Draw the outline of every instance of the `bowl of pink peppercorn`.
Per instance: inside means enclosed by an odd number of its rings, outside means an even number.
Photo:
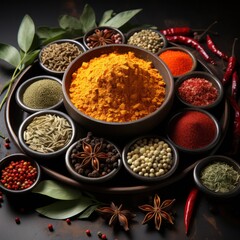
[[[41,174],[41,170],[39,164],[33,159],[27,155],[20,153],[15,153],[7,156],[1,159],[0,164],[0,188],[3,192],[11,194],[21,194],[29,192],[35,187],[40,180]]]
[[[175,83],[175,87],[176,91],[175,92],[177,97],[184,105],[188,107],[192,107],[204,109],[210,109],[216,107],[222,101],[223,97],[223,87],[219,79],[214,75],[210,73],[202,71],[193,71],[193,72],[186,74],[183,76],[178,78]]]

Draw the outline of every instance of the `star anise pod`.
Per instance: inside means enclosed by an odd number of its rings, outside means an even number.
[[[175,200],[175,199],[170,200],[166,200],[161,203],[160,197],[156,194],[155,193],[153,206],[147,204],[139,206],[140,209],[144,211],[148,212],[145,216],[143,221],[142,224],[144,224],[151,220],[152,219],[154,219],[155,224],[155,228],[159,231],[163,220],[165,220],[169,223],[174,224],[172,215],[166,211],[171,207]]]
[[[119,207],[117,206],[112,202],[111,201],[110,207],[105,207],[97,208],[96,210],[106,218],[109,219],[109,226],[110,226],[117,223],[117,222],[123,227],[125,231],[127,231],[129,230],[129,226],[128,221],[136,216],[137,215],[131,212],[132,211],[126,210],[127,209],[122,210],[122,203]]]
[[[76,154],[73,156],[82,159],[83,159],[80,166],[80,167],[84,168],[83,167],[91,163],[93,169],[97,171],[99,171],[99,163],[100,159],[104,159],[108,158],[108,154],[104,152],[101,152],[102,145],[102,141],[96,143],[93,148],[90,144],[89,144],[83,140],[82,143],[83,152]]]

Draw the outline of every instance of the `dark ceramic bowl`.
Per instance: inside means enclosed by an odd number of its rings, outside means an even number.
[[[64,105],[68,113],[76,122],[95,134],[110,137],[114,136],[123,137],[138,135],[145,133],[157,126],[165,119],[172,107],[174,98],[174,83],[173,78],[170,72],[164,63],[155,55],[141,48],[124,44],[120,45],[109,45],[92,49],[85,52],[71,64],[65,72],[63,78],[63,83]],[[166,84],[165,88],[166,92],[164,101],[160,107],[154,112],[144,117],[137,120],[125,122],[109,122],[95,119],[85,114],[77,109],[72,102],[69,96],[69,88],[71,81],[73,73],[81,66],[83,62],[89,62],[93,57],[98,57],[103,54],[109,54],[115,52],[122,54],[127,53],[130,51],[135,52],[135,56],[144,60],[152,62],[153,67],[159,71],[163,78]]]
[[[87,138],[82,138],[77,141],[70,146],[67,151],[65,155],[65,161],[66,167],[68,171],[74,179],[80,182],[91,183],[89,184],[97,183],[101,183],[109,181],[115,177],[118,173],[122,167],[122,163],[121,152],[119,148],[112,142],[104,138],[100,139],[104,142],[98,150],[96,154],[99,161],[99,171],[94,170],[91,160],[81,171],[85,171],[85,173],[78,172],[77,166],[85,159],[83,158],[73,157],[74,154],[84,153],[84,148],[83,141]],[[115,152],[114,153],[115,163],[109,161],[110,157],[106,158],[100,157],[104,154],[109,154],[110,148],[102,147],[105,145],[111,145],[112,149],[111,153]],[[89,152],[88,146],[85,146],[86,152]],[[92,149],[95,150],[94,146],[98,145],[94,145]],[[90,141],[85,141],[88,142]]]
[[[126,43],[132,45],[136,46],[141,47],[153,53],[158,55],[163,48],[167,47],[167,41],[165,35],[162,34],[159,30],[148,28],[137,28],[132,30],[127,33],[127,38]],[[145,37],[146,31],[150,36],[147,37],[147,41],[146,44],[142,38]],[[151,35],[149,34],[151,34],[154,36],[153,40],[151,40],[151,45],[148,41]],[[154,38],[156,37],[157,35],[157,38]]]
[[[22,153],[13,153],[15,154],[11,154],[1,159],[0,164],[0,179],[1,179],[0,183],[0,187],[5,193],[14,194],[21,194],[31,192],[32,189],[39,183],[41,175],[41,169],[38,163],[30,157]],[[36,176],[28,178],[29,182],[30,180],[31,182],[28,188],[25,188],[23,185],[24,183],[19,179],[15,180],[18,181],[17,189],[11,189],[5,185],[2,181],[6,181],[3,176],[3,172],[2,171],[11,164],[11,162],[17,163],[22,160],[24,160],[26,162],[30,162],[30,166],[31,166],[36,169],[37,174],[36,175]],[[17,165],[16,165],[12,167],[17,169]],[[20,174],[17,176],[19,177],[22,175]],[[21,184],[20,184],[21,182],[23,183]]]
[[[161,49],[158,55],[159,57],[160,58],[161,58],[161,54],[165,53],[169,51],[172,51],[183,52],[189,55],[192,61],[191,68],[187,69],[185,69],[182,71],[181,67],[185,67],[184,60],[183,58],[179,56],[180,57],[173,56],[171,53],[169,59],[171,59],[171,63],[173,62],[175,66],[177,66],[183,73],[176,74],[171,71],[171,66],[167,63],[166,59],[165,62],[166,64],[169,68],[174,78],[178,78],[188,73],[195,71],[195,70],[197,66],[197,62],[196,58],[193,53],[189,50],[183,47],[168,47]]]
[[[197,163],[195,167],[193,172],[194,180],[198,188],[209,197],[217,199],[225,199],[230,198],[236,196],[240,194],[240,167],[239,163],[235,160],[229,157],[222,155],[213,155],[202,159]],[[231,177],[235,181],[232,181],[233,185],[232,184],[233,188],[228,188],[224,190],[220,187],[216,189],[214,189],[210,186],[212,186],[211,181],[209,186],[205,186],[207,185],[209,181],[203,180],[202,175],[203,175],[203,171],[212,164],[224,164],[223,170],[227,175],[228,171],[227,172],[225,168],[227,166],[236,172],[234,173],[236,174],[228,174],[225,178],[223,174],[223,172],[219,170],[213,173],[212,169],[210,172],[213,180],[214,176],[218,175],[218,180],[216,180],[218,182],[218,186],[223,186],[224,179],[228,178],[228,182]]]
[[[61,90],[62,88],[62,82],[59,78],[52,76],[45,75],[41,75],[39,76],[33,77],[25,81],[17,88],[16,95],[16,101],[19,106],[25,111],[31,113],[37,112],[42,110],[51,109],[59,109],[62,105],[63,107],[63,100],[62,96],[57,102],[56,100],[53,96],[52,92],[53,90],[46,86],[40,90],[38,88],[38,91],[34,92],[34,98],[40,98],[47,97],[51,100],[48,101],[54,103],[54,104],[50,106],[42,108],[36,108],[26,105],[26,104],[23,99],[24,99],[24,95],[29,86],[37,82],[45,79],[52,80],[56,81],[59,85]],[[36,95],[40,94],[39,95],[39,96]]]
[[[149,182],[157,182],[164,181],[172,176],[177,169],[179,162],[179,156],[178,151],[174,145],[170,141],[163,137],[155,135],[146,135],[134,139],[124,147],[122,155],[123,159],[123,163],[126,169],[133,177],[142,181]],[[153,159],[149,160],[149,154],[151,153],[152,158]],[[150,148],[154,148],[154,151],[151,152]]]
[[[213,149],[218,143],[220,139],[221,135],[221,131],[219,123],[215,116],[209,112],[205,110],[197,108],[184,108],[173,114],[168,123],[167,130],[167,136],[170,141],[177,147],[179,151],[192,154],[199,154],[206,153]],[[190,112],[203,114],[203,116],[207,116],[211,121],[205,121],[204,126],[203,125],[203,120],[200,120],[199,116],[190,117],[189,114]]]
[[[42,69],[47,73],[53,75],[62,76],[65,71],[67,67],[76,57],[80,55],[84,52],[86,51],[84,45],[76,40],[70,39],[60,39],[55,41],[51,42],[46,45],[41,49],[38,57],[39,63]],[[70,44],[74,48],[70,50],[69,51],[69,46],[67,50],[64,49],[67,49],[61,46],[66,43]],[[49,49],[54,48],[55,45],[60,47],[60,49],[55,52],[53,50],[49,50]],[[45,55],[46,60],[43,61],[43,56]],[[56,61],[56,57],[59,61],[57,64]],[[75,50],[74,47],[78,47]],[[79,50],[77,53],[77,49]]]
[[[62,155],[63,156],[69,147],[75,140],[77,132],[76,126],[74,122],[66,113],[56,110],[43,110],[32,114],[25,119],[21,124],[19,128],[18,133],[19,144],[23,151],[28,155],[38,160],[42,160],[43,161],[56,158]],[[28,128],[29,126],[36,117],[40,118],[44,116],[48,116],[49,114],[48,120],[42,123],[39,123],[39,127],[36,126],[36,123],[29,131]],[[64,142],[62,137],[57,137],[56,133],[66,136],[68,133],[63,134],[64,132],[61,126],[66,126],[67,123],[69,127],[63,129],[69,129],[69,139],[67,142]],[[56,119],[63,119],[67,121],[59,123],[54,124],[50,117],[54,117],[57,123]],[[35,141],[31,141],[27,143],[27,138],[33,138],[31,131],[36,135],[34,135]],[[59,146],[55,147],[55,144],[58,143],[59,144],[62,140],[63,144]],[[41,126],[43,126],[45,131],[41,132]],[[31,142],[33,147],[30,147],[30,142]],[[26,134],[26,129],[27,131],[30,134]],[[55,133],[54,136],[51,132]],[[39,144],[34,144],[37,142]]]
[[[175,91],[176,95],[180,102],[182,102],[185,106],[190,107],[195,107],[205,109],[210,109],[216,107],[222,101],[224,93],[223,87],[219,79],[215,76],[214,75],[207,72],[199,71],[193,71],[193,72],[186,74],[183,76],[178,78],[175,83]],[[185,91],[182,95],[179,91],[179,87],[183,87],[182,83],[186,84],[185,80],[186,81],[191,81],[191,83],[196,87],[190,87],[189,92],[185,94]],[[198,82],[200,81],[205,82],[202,88],[198,87],[200,85],[196,85],[198,80]],[[190,102],[190,100],[188,100],[191,96],[191,101],[196,101],[194,102]],[[209,89],[209,91],[206,90]]]
[[[92,29],[86,33],[85,34],[83,37],[83,43],[86,49],[90,49],[101,46],[105,45],[114,44],[124,44],[125,42],[125,36],[122,31],[121,31],[117,28],[112,27],[108,26],[99,26],[97,27]],[[109,41],[103,41],[100,39],[104,39],[104,36],[107,36],[107,40]],[[113,39],[115,40],[110,40]]]

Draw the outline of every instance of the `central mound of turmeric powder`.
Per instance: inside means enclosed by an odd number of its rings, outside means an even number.
[[[158,70],[153,67],[152,63],[144,60],[135,56],[134,52],[122,53],[113,52],[108,54],[103,54],[100,56],[92,59],[88,62],[83,62],[81,66],[72,75],[72,79],[69,90],[69,95],[72,102],[81,112],[95,119],[110,122],[127,122],[139,119],[157,110],[162,104],[165,98],[165,88],[166,84]]]

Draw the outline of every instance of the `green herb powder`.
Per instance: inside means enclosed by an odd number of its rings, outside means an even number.
[[[223,193],[228,192],[234,189],[237,184],[239,183],[240,179],[240,174],[231,166],[223,162],[215,162],[215,163],[208,165],[201,173],[201,180],[203,184],[204,185],[211,190],[215,192]]]
[[[28,107],[35,109],[42,109],[51,107],[55,105],[61,100],[63,96],[62,91],[62,86],[57,81],[49,79],[43,79],[35,82],[28,86],[23,94],[23,103]]]

